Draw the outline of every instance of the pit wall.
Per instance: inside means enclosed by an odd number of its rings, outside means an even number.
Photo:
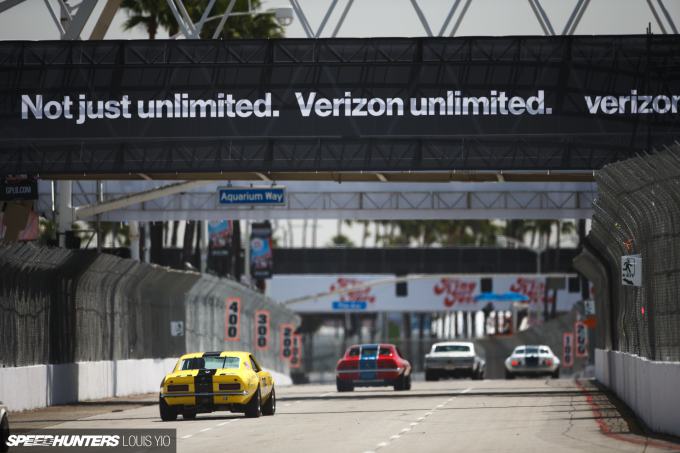
[[[595,349],[595,371],[597,380],[610,389],[635,412],[648,428],[657,433],[680,436],[680,392],[677,387],[680,382],[680,362],[669,362],[653,361],[631,354],[608,350]]]
[[[176,357],[164,359],[150,359],[88,362],[54,365],[43,365],[20,367],[0,368],[0,399],[8,408],[10,412],[15,412],[83,401],[150,393],[158,391],[163,377],[172,371],[177,361]],[[290,377],[278,372],[264,369],[272,374],[276,385],[293,385]]]

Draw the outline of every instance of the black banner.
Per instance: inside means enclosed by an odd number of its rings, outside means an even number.
[[[680,62],[680,36],[642,36],[275,40],[196,41],[0,42],[0,172],[172,172],[320,170],[591,169],[679,139]]]
[[[273,255],[272,232],[271,224],[268,220],[260,223],[254,223],[251,225],[250,254],[251,277],[258,279],[272,278],[273,273]]]
[[[14,175],[0,176],[0,201],[38,200],[38,179],[36,176],[23,174],[24,175]]]

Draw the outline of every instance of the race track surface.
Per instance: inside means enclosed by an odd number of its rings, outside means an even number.
[[[178,452],[235,451],[303,452],[448,452],[452,451],[545,452],[633,452],[680,451],[679,439],[646,435],[634,418],[616,399],[589,380],[559,379],[520,379],[511,381],[446,380],[437,382],[414,382],[411,391],[395,392],[391,387],[363,388],[347,393],[338,393],[333,385],[303,385],[276,388],[278,401],[276,416],[246,419],[242,415],[223,412],[199,415],[195,420],[183,420],[180,416],[176,422],[162,422],[159,417],[156,395],[84,404],[11,414],[10,423],[13,428],[166,428],[177,429]]]

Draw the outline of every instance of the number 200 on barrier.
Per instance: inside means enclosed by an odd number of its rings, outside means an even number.
[[[289,361],[292,357],[293,336],[295,327],[293,324],[282,324],[280,328],[281,328],[281,336],[280,340],[281,346],[281,359]]]

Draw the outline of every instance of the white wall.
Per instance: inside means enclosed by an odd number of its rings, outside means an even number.
[[[659,433],[680,436],[680,392],[677,388],[680,384],[680,362],[665,362],[651,361],[634,355],[613,351],[595,349],[595,370],[597,380],[609,388],[634,411],[641,420],[653,431]]]
[[[14,412],[82,401],[149,393],[158,391],[163,377],[172,371],[178,359],[169,359],[150,359],[115,361],[81,362],[72,364],[46,365],[11,368],[0,368],[0,401],[7,405],[10,412]],[[267,370],[271,372],[276,385],[293,385],[290,377],[278,372]]]

